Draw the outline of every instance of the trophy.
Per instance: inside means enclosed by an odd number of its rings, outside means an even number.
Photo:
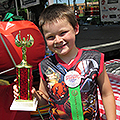
[[[26,49],[27,47],[31,47],[34,43],[34,40],[32,36],[33,35],[27,34],[27,41],[24,36],[22,40],[21,38],[21,34],[20,33],[21,33],[19,30],[19,35],[18,33],[15,38],[15,42],[16,46],[21,47],[22,49],[22,62],[18,65],[16,67],[17,83],[18,88],[19,92],[19,95],[17,99],[14,99],[14,100],[10,108],[10,110],[15,110],[32,111],[36,111],[37,103],[37,102],[36,98],[33,98],[32,95],[31,91],[32,89],[32,78],[33,80],[32,71],[32,66],[27,63],[26,58]]]

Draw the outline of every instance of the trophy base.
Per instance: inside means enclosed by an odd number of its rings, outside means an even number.
[[[20,111],[18,110],[23,111],[36,111],[37,106],[38,102],[35,97],[33,100],[18,100],[14,99],[10,108],[10,110],[17,110]]]

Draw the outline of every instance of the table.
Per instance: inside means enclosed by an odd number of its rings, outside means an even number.
[[[111,71],[111,73],[109,72],[110,70],[107,70],[107,72],[110,80],[112,88],[114,93],[116,104],[116,120],[120,120],[120,75],[118,74],[112,74],[113,70],[114,72],[116,68],[117,71],[119,69],[115,67],[115,68],[111,70]],[[101,98],[99,88],[98,90],[98,97],[99,107],[101,120],[106,120],[105,112],[103,106],[102,99]],[[112,60],[105,62],[106,67],[109,65],[110,68],[110,64],[112,66],[116,64],[120,63],[120,59],[116,59]],[[120,67],[119,65],[118,67]]]

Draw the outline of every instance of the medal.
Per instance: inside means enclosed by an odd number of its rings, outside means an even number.
[[[81,81],[81,77],[79,73],[76,71],[73,70],[68,72],[67,73],[64,78],[65,84],[68,86],[70,98],[70,102],[72,115],[73,120],[84,120],[83,113],[82,104],[80,91],[80,87],[79,85]]]

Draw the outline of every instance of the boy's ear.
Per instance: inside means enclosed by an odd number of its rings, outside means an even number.
[[[75,34],[76,36],[79,32],[79,24],[77,23],[75,27]]]

